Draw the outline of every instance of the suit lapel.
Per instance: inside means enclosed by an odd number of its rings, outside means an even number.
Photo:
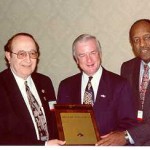
[[[146,91],[145,99],[143,109],[144,114],[143,112],[143,118],[146,119],[148,117],[150,117],[150,84],[149,84]]]
[[[73,84],[73,88],[72,86],[73,90],[70,90],[74,93],[72,93],[73,97],[72,95],[73,99],[72,98],[73,102],[74,103],[81,104],[81,83],[82,73],[79,73],[76,77],[73,82],[75,82]]]
[[[110,81],[109,83],[109,77],[106,70],[103,68],[103,70],[99,85],[97,93],[95,105],[99,105],[97,104],[100,103],[102,104],[98,106],[102,107],[107,108],[109,101],[108,100],[110,95],[111,97],[111,93],[109,89],[110,89],[109,85]],[[107,105],[107,106],[103,106],[106,105]]]
[[[32,79],[34,83],[40,99],[45,112],[46,113],[50,111],[49,107],[48,102],[51,100],[49,96],[51,93],[49,93],[50,91],[49,92],[45,85],[46,84],[39,80],[39,79],[38,75],[35,73],[32,74]],[[41,77],[40,79],[42,79]]]
[[[143,109],[144,114],[143,115],[145,116],[143,116],[145,120],[147,117],[150,117],[150,80],[145,94],[144,106],[143,107],[144,111]]]
[[[140,70],[140,64],[141,62],[138,58],[135,62],[133,70],[133,79],[132,77],[133,81],[133,86],[135,86],[134,90],[135,89],[136,89],[137,95],[139,95],[139,84]],[[138,97],[139,97],[140,96],[138,96]]]
[[[131,79],[131,81],[134,91],[133,92],[135,97],[133,98],[135,98],[134,102],[135,102],[136,109],[138,110],[140,102],[139,96],[140,98],[139,91],[139,84],[140,72],[140,68],[141,60],[138,58],[136,58],[133,65],[133,71]]]
[[[43,106],[44,104],[45,106],[45,101],[47,104],[50,99],[48,99],[46,95],[47,91],[46,92],[47,89],[42,88],[42,84],[41,86],[42,82],[39,82],[39,78],[35,76],[37,75],[36,74],[32,74],[32,78],[34,83],[39,96]]]
[[[40,98],[41,100],[42,98],[42,100],[47,98],[43,97],[42,93],[45,93],[45,89],[42,89],[41,86],[40,82],[38,80],[35,76],[36,75],[32,75],[32,79],[34,83]]]
[[[21,93],[14,77],[11,71],[9,70],[7,70],[6,73],[6,78],[4,78],[5,85],[8,91],[10,99],[10,102],[13,110],[17,115],[17,116],[21,118],[21,120],[24,119],[28,122],[30,123],[31,118],[26,105],[24,101]]]

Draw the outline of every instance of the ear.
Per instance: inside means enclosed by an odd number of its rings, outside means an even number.
[[[132,48],[134,46],[133,41],[130,37],[129,41]]]
[[[75,62],[78,64],[78,58],[75,56],[73,57]]]
[[[102,50],[98,51],[100,59],[102,59],[102,51],[100,51]]]
[[[75,60],[78,66],[79,63],[78,58],[75,58]]]
[[[102,51],[101,50],[99,51],[101,58],[102,56]]]
[[[10,58],[11,58],[10,54],[11,53],[6,51],[5,54],[5,56],[9,63],[10,63]]]

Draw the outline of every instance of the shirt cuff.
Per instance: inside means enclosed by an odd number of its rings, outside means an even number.
[[[129,140],[130,144],[134,144],[135,143],[128,131],[126,131],[129,138]]]

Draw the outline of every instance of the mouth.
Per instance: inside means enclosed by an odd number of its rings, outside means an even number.
[[[90,68],[94,67],[94,64],[86,65]]]
[[[21,65],[26,68],[30,68],[32,66],[30,65]]]
[[[150,48],[142,48],[139,50],[143,53],[145,53],[150,52]]]

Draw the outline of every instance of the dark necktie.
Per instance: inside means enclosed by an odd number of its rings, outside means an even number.
[[[146,90],[149,82],[149,66],[148,65],[144,65],[144,71],[142,81],[140,88],[140,98],[141,108],[139,109],[143,109],[143,108],[145,97]]]
[[[47,141],[49,138],[48,130],[47,128],[47,124],[43,113],[37,101],[34,96],[30,90],[29,86],[27,85],[27,81],[25,81],[25,85],[28,101],[29,99],[29,102],[34,118],[37,125],[38,130],[40,139],[42,141]]]
[[[94,102],[94,92],[92,87],[91,80],[93,77],[89,77],[89,80],[86,87],[84,95],[83,104],[88,104],[93,106]]]

